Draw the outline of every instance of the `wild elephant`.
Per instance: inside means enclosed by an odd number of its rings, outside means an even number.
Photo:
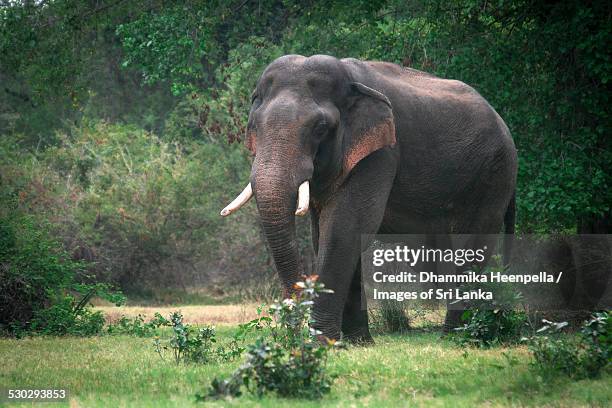
[[[514,196],[517,168],[517,153],[508,128],[490,104],[471,87],[459,81],[439,78],[426,73],[389,63],[342,59],[321,55],[310,56],[288,55],[274,60],[257,80],[247,126],[246,145],[254,156],[249,184],[237,198],[220,213],[225,216],[236,210],[254,194],[264,232],[286,295],[290,294],[301,272],[296,240],[295,217],[311,210],[313,244],[316,255],[316,272],[324,284],[335,292],[317,299],[313,312],[316,323],[325,336],[363,342],[371,341],[367,313],[362,306],[360,255],[362,234],[387,233],[482,233],[495,234],[501,232],[505,220],[507,233],[514,229]],[[448,313],[447,322],[450,326],[457,321],[457,313]]]

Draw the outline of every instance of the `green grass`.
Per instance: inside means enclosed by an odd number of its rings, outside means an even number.
[[[329,361],[329,370],[338,376],[333,385],[332,392],[320,401],[284,400],[272,396],[260,399],[247,395],[237,399],[213,402],[213,406],[237,405],[270,407],[335,406],[476,406],[609,406],[612,396],[612,377],[609,373],[596,380],[575,381],[562,377],[547,381],[528,371],[529,354],[525,347],[497,348],[488,350],[462,349],[439,337],[439,333],[416,332],[398,336],[385,335],[376,337],[376,346],[354,347],[333,352]],[[0,386],[12,388],[66,388],[70,391],[71,406],[121,406],[164,407],[200,405],[195,402],[194,395],[205,390],[213,376],[228,376],[241,362],[205,365],[176,365],[169,361],[162,361],[153,349],[152,340],[123,336],[103,336],[94,338],[31,338],[19,340],[0,339]],[[218,327],[218,334],[221,340],[230,336],[234,327]]]

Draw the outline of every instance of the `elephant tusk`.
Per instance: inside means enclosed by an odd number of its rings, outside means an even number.
[[[251,183],[249,183],[239,195],[228,205],[220,212],[220,215],[225,217],[231,214],[243,206],[247,202],[251,199],[253,195]]]
[[[299,186],[298,193],[298,200],[297,209],[294,215],[303,216],[308,212],[309,208],[310,193],[309,188],[309,181],[305,181]]]

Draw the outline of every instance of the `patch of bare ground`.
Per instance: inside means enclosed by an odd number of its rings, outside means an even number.
[[[257,304],[240,304],[238,305],[207,305],[171,306],[167,307],[161,306],[96,306],[95,309],[101,311],[105,316],[108,323],[113,322],[125,316],[131,319],[141,314],[146,321],[152,318],[156,312],[160,313],[162,316],[167,317],[176,310],[181,311],[184,317],[184,321],[188,323],[195,324],[228,325],[235,325],[249,321],[257,317]]]

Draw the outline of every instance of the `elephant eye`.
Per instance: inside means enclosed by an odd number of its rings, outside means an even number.
[[[319,122],[315,127],[313,131],[313,134],[317,137],[324,137],[328,130],[328,126],[327,122]]]
[[[251,105],[253,110],[254,110],[258,109],[261,105],[261,99],[258,95],[254,95],[251,101]]]

